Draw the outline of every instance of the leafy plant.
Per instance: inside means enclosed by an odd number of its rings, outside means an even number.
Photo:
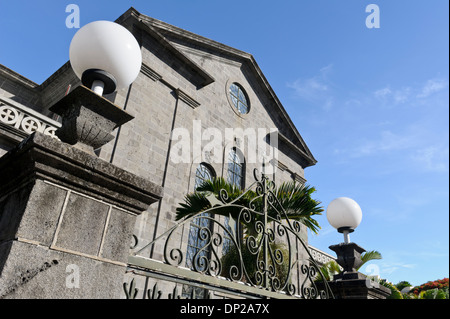
[[[285,244],[279,243],[271,243],[270,248],[272,252],[279,251],[282,255],[282,259],[278,262],[274,261],[270,258],[268,258],[268,267],[274,267],[275,271],[275,277],[279,279],[282,285],[284,285],[285,281],[283,282],[287,277],[289,270],[289,265],[288,261],[289,255],[288,249]],[[257,282],[258,263],[263,260],[263,254],[252,254],[245,244],[241,247],[242,261],[243,265],[251,282]],[[241,264],[240,259],[239,252],[236,246],[231,245],[228,251],[221,257],[222,269],[221,276],[232,279],[233,268],[240,269]],[[242,281],[247,282],[247,279],[243,275]]]
[[[444,278],[439,280],[430,281],[414,288],[410,294],[408,294],[410,298],[417,299],[449,299],[449,278]]]
[[[250,207],[250,203],[258,211],[263,206],[262,199],[256,192],[249,190],[244,193],[238,188],[232,184],[227,182],[221,177],[206,180],[192,193],[185,195],[185,201],[176,210],[176,220],[188,218],[217,206],[213,209],[213,214],[233,217],[236,221],[243,207]],[[285,182],[273,191],[278,201],[285,211],[288,219],[296,220],[303,224],[313,232],[317,234],[320,227],[317,221],[314,217],[321,214],[324,209],[320,206],[321,202],[312,198],[312,194],[316,191],[314,187],[293,182]],[[278,212],[272,205],[268,205],[267,209],[269,218],[277,219]],[[221,206],[220,198],[225,190],[227,194],[227,203],[234,201],[233,205]],[[280,216],[282,219],[286,216]]]
[[[412,284],[407,281],[401,281],[399,282],[395,285],[399,291],[402,291],[404,288],[413,286]]]
[[[448,288],[447,291],[447,295],[444,289],[433,288],[435,289],[433,289],[425,290],[420,293],[421,298],[419,299],[448,299]]]
[[[449,279],[447,278],[438,280],[430,281],[419,286],[414,287],[411,292],[403,294],[404,299],[449,299]],[[410,286],[410,283],[406,281],[402,281],[397,284],[397,287],[402,288],[402,289],[407,286]]]
[[[319,274],[316,276],[315,281],[317,282],[321,282],[325,279],[327,281],[331,281],[334,275],[339,274],[341,270],[339,265],[338,265],[336,261],[330,260],[332,261],[327,262],[320,267],[320,270],[323,275],[324,278]]]
[[[449,281],[448,277],[443,279],[432,281],[430,281],[419,286],[414,288],[412,292],[416,295],[418,295],[423,291],[438,288],[438,289],[447,288],[449,287]]]
[[[382,254],[375,250],[371,250],[373,251],[368,251],[364,252],[361,256],[362,264],[355,270],[358,270],[366,263],[372,260],[382,259]]]
[[[391,295],[388,296],[387,299],[404,299],[403,296],[403,295],[396,286],[389,282],[385,280],[380,280],[379,284],[380,283],[383,286],[389,288],[391,291]]]

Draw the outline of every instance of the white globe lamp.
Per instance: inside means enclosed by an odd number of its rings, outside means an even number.
[[[349,243],[349,233],[353,232],[359,225],[362,219],[362,212],[360,207],[357,202],[350,198],[346,197],[340,197],[335,199],[328,205],[326,213],[327,217],[329,223],[340,232],[344,234],[344,239],[345,243]]]
[[[81,80],[84,85],[90,88],[99,95],[108,94],[125,87],[129,86],[136,78],[140,72],[142,61],[142,56],[140,47],[134,36],[124,27],[116,23],[108,21],[96,21],[88,24],[81,28],[74,36],[70,45],[69,53],[71,65],[75,73]]]

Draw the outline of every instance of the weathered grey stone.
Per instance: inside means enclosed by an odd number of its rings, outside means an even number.
[[[24,237],[44,244],[45,245],[51,245],[52,241],[64,203],[67,194],[67,190],[59,188],[53,185],[44,183],[42,180],[37,180],[34,185],[29,197],[26,207],[26,213],[22,219],[17,233],[17,237]],[[17,201],[11,201],[11,203],[17,203]],[[45,209],[42,207],[48,207]]]
[[[55,246],[66,249],[96,256],[99,251],[109,208],[106,204],[93,200],[77,194],[71,194],[68,200],[67,207],[62,216],[62,220],[57,235]]]
[[[110,213],[109,221],[104,240],[101,252],[101,257],[126,263],[129,255],[129,249],[131,242],[123,239],[132,238],[135,223],[135,219],[132,215],[114,208],[113,208]]]
[[[111,134],[113,130],[131,120],[132,116],[106,99],[83,86],[79,86],[51,107],[50,111],[60,115],[62,118],[62,126],[56,131],[56,135],[64,142],[74,146],[94,155],[94,150],[103,146],[115,137]]]
[[[126,261],[136,217],[152,203],[162,196],[162,188],[73,147],[36,132],[16,148],[0,159],[0,180],[5,181],[0,187],[0,298],[119,298],[122,290],[122,280],[126,267]]]
[[[122,280],[124,273],[124,266],[108,263],[55,250],[51,250],[44,247],[22,242],[14,241],[0,245],[0,259],[6,249],[9,256],[0,278],[0,298],[21,299],[99,299],[119,298],[122,288]]]
[[[0,242],[4,242],[12,239],[16,237],[17,231],[20,225],[24,212],[27,205],[30,194],[32,188],[32,184],[28,184],[5,196],[0,197]],[[1,268],[1,262],[0,264],[0,270]]]

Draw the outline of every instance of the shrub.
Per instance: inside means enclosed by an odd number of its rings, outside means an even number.
[[[420,295],[419,299],[448,299],[448,287],[447,289],[447,293],[445,292],[444,288],[442,289],[435,288],[431,289],[425,290],[420,293]]]
[[[413,291],[413,292],[416,296],[420,294],[423,291],[425,291],[433,289],[440,289],[447,288],[448,291],[449,283],[449,279],[447,278],[442,279],[433,281],[430,281],[419,286],[414,288]]]
[[[396,286],[391,283],[386,281],[387,280],[381,280],[380,283],[382,285],[385,287],[389,288],[391,291],[391,295],[386,298],[388,299],[403,299],[403,295]]]
[[[281,264],[273,263],[272,259],[268,256],[268,266],[272,266],[275,268],[276,276],[279,279],[282,286],[286,283],[287,277],[289,273],[289,254],[288,247],[282,243],[271,243],[270,248],[273,254],[277,251],[282,254],[283,261]],[[259,272],[258,263],[263,260],[262,252],[254,256],[249,250],[246,244],[244,244],[241,249],[242,261],[249,278],[242,277],[243,282],[248,282],[248,278],[252,282],[257,282],[257,273]],[[222,269],[221,276],[231,279],[237,279],[233,277],[233,266],[238,267],[234,270],[240,269],[241,264],[238,250],[235,245],[231,245],[228,251],[221,257]]]
[[[414,286],[412,284],[407,281],[401,281],[395,285],[398,290],[400,291],[406,287],[409,287]]]

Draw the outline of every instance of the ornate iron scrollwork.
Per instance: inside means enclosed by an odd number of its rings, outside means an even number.
[[[301,223],[296,220],[291,220],[275,194],[275,183],[264,174],[255,169],[254,174],[255,182],[235,199],[231,198],[225,189],[221,189],[217,196],[211,195],[207,197],[212,207],[182,221],[134,253],[137,254],[164,237],[165,241],[163,254],[165,263],[178,267],[184,265],[185,257],[179,246],[173,247],[172,238],[176,231],[185,224],[189,223],[196,219],[203,218],[209,219],[215,227],[199,227],[197,235],[203,244],[197,251],[193,257],[191,270],[213,276],[222,276],[230,280],[243,283],[263,289],[295,295],[299,295],[303,298],[333,298],[333,295],[325,279],[320,290],[315,283],[315,278],[319,275],[323,277],[307,246],[301,238]],[[233,221],[234,229],[214,218],[214,210],[232,208],[239,212]],[[307,264],[300,265],[300,261],[295,259],[297,251],[296,246],[296,241],[300,242],[308,256]],[[297,287],[291,280],[293,269],[299,269],[303,276],[303,282]],[[246,206],[239,204],[242,197],[252,190],[253,196]],[[231,249],[223,256],[223,245],[225,236],[231,243]]]

